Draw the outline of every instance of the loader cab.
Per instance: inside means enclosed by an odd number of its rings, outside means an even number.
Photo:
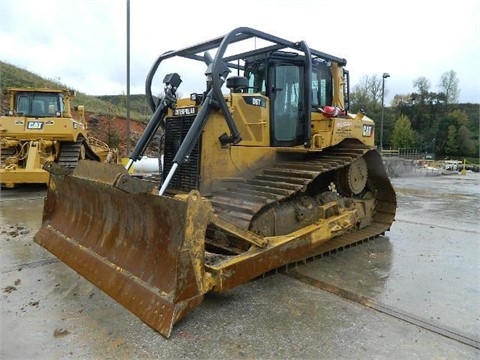
[[[305,106],[305,97],[309,94],[312,111],[318,111],[319,107],[332,104],[333,84],[331,72],[326,61],[314,61],[312,67],[311,86],[305,90],[305,57],[295,53],[276,52],[265,57],[247,60],[245,68],[245,76],[249,80],[248,91],[252,93],[262,93],[270,99],[270,121],[271,127],[270,142],[272,147],[284,147],[295,146],[304,144],[307,129],[306,122],[310,123],[309,114]]]
[[[30,117],[60,117],[64,110],[63,96],[61,93],[33,92],[28,92],[25,91],[16,93],[15,104],[16,115]]]

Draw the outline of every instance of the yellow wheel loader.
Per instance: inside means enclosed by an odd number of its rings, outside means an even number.
[[[396,212],[396,196],[374,144],[374,122],[363,113],[353,114],[348,112],[349,72],[344,68],[346,60],[309,48],[305,41],[293,42],[254,29],[240,27],[223,36],[179,50],[165,52],[154,63],[146,79],[146,93],[153,115],[126,166],[81,161],[73,172],[54,163],[44,166],[51,174],[44,210],[43,225],[35,236],[36,241],[163,335],[169,338],[174,324],[200,303],[207,292],[223,292],[279,267],[379,236],[389,230]],[[152,83],[159,66],[169,60],[180,65],[179,58],[205,63],[206,87],[184,99],[177,99],[176,92],[183,81],[177,72],[164,75],[164,96],[157,100],[152,95]],[[164,130],[163,179],[159,184],[133,177],[127,171],[133,162],[139,159],[159,127]]]
[[[75,91],[67,90],[40,88],[8,88],[5,92],[9,102],[8,112],[0,117],[0,133],[1,155],[0,180],[2,187],[13,187],[17,184],[26,183],[48,183],[49,175],[42,167],[46,162],[55,162],[68,168],[74,168],[77,164],[79,159],[87,159],[99,161],[105,160],[109,155],[115,153],[108,146],[97,139],[88,137],[83,107],[79,107],[80,119],[74,119],[71,114],[70,101],[75,95]]]

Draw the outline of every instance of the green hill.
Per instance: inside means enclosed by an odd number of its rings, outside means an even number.
[[[36,74],[8,63],[0,61],[0,88],[3,90],[9,87],[51,88],[58,89],[71,88],[70,86],[51,79],[46,79]],[[73,99],[73,106],[84,105],[87,112],[90,113],[112,117],[126,118],[126,95],[90,96],[78,91],[75,99]],[[130,95],[130,118],[135,121],[147,122],[151,116],[151,112],[148,106],[145,95]]]
[[[136,94],[130,94],[130,110],[131,114],[134,113],[140,116],[140,120],[145,122],[149,120],[151,116],[151,111],[146,99],[146,95]],[[96,98],[114,106],[116,109],[120,109],[126,115],[126,95],[104,95],[102,96],[97,96]]]

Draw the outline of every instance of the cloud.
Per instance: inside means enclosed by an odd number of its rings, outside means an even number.
[[[453,10],[451,2],[436,3],[408,0],[389,2],[345,0],[338,4],[323,0],[293,0],[261,1],[243,0],[241,4],[222,1],[196,2],[176,4],[145,0],[130,0],[131,93],[144,93],[144,82],[151,65],[160,54],[168,50],[178,49],[226,34],[235,27],[248,26],[294,41],[305,40],[310,47],[347,59],[347,67],[350,71],[352,86],[364,76],[389,72],[391,76],[386,83],[390,99],[396,94],[405,94],[413,91],[412,82],[420,76],[426,76],[435,88],[442,73],[454,69],[460,81],[460,101],[480,103],[480,70],[478,64],[480,57],[479,25],[480,1],[456,0],[454,9],[462,9],[461,14]],[[112,0],[0,0],[0,41],[2,48],[0,59],[48,78],[59,79],[64,83],[88,94],[118,94],[126,92],[126,1]],[[164,70],[180,72],[183,79],[182,88],[185,94],[192,91],[204,91],[203,69],[177,63],[178,67]],[[162,92],[161,79],[155,82],[158,92]]]

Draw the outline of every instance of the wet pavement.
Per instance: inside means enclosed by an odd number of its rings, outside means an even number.
[[[182,358],[209,359],[317,359],[321,358],[364,359],[480,359],[480,225],[478,218],[480,207],[480,174],[470,173],[466,175],[400,177],[391,180],[397,192],[399,206],[395,222],[386,236],[297,266],[290,271],[336,286],[347,292],[361,296],[377,306],[367,306],[300,281],[285,273],[274,273],[240,286],[224,294],[208,294],[202,304],[176,325],[168,341],[31,240],[41,222],[44,187],[29,187],[2,191],[0,195],[1,341],[0,359],[178,359]],[[473,346],[446,335],[459,334],[475,341]]]

